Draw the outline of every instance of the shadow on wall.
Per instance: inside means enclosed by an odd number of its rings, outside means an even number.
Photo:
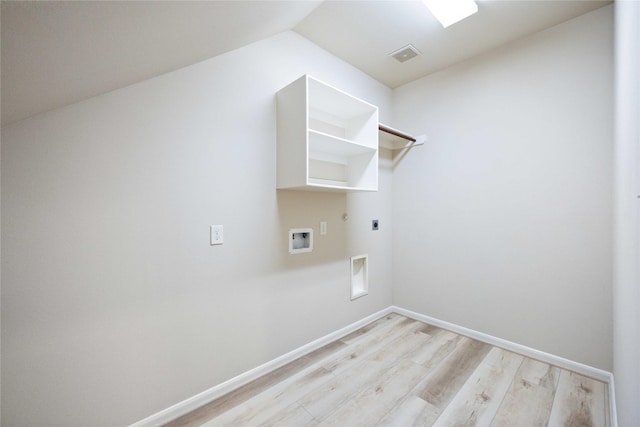
[[[347,228],[350,221],[344,219],[342,215],[347,214],[347,195],[343,193],[332,193],[289,190],[277,190],[277,200],[279,223],[279,240],[276,247],[285,255],[279,258],[283,261],[283,268],[288,269],[303,268],[348,259],[347,248]],[[313,232],[313,252],[294,254],[289,254],[288,230],[294,228],[311,228]],[[327,222],[327,235],[320,235],[320,222]]]

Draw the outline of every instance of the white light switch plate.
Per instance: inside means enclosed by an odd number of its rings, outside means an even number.
[[[211,225],[210,230],[210,244],[213,245],[219,245],[223,244],[223,225]]]
[[[327,222],[323,221],[321,222],[320,223],[320,235],[327,235]]]

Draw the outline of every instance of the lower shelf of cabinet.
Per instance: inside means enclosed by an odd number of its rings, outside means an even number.
[[[331,187],[345,187],[343,188],[349,187],[348,183],[346,181],[336,180],[325,179],[315,178],[310,178],[308,181],[310,185],[328,186]]]
[[[277,190],[300,190],[311,191],[334,192],[374,192],[379,190],[376,188],[370,188],[349,186],[343,182],[310,179],[307,185],[284,187],[278,187]]]
[[[343,181],[338,181],[323,179],[309,178],[308,183],[309,187],[315,187],[320,190],[330,190],[332,189],[338,191],[377,191],[377,188],[355,187],[349,186],[347,182]]]

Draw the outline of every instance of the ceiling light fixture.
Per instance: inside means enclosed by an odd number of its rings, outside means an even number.
[[[445,28],[477,12],[478,11],[478,7],[474,0],[422,0],[427,7],[443,26]]]

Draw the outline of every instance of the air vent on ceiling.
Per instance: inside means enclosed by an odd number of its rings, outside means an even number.
[[[403,63],[419,55],[420,53],[416,48],[409,44],[393,52],[388,55],[399,61],[397,62]]]

